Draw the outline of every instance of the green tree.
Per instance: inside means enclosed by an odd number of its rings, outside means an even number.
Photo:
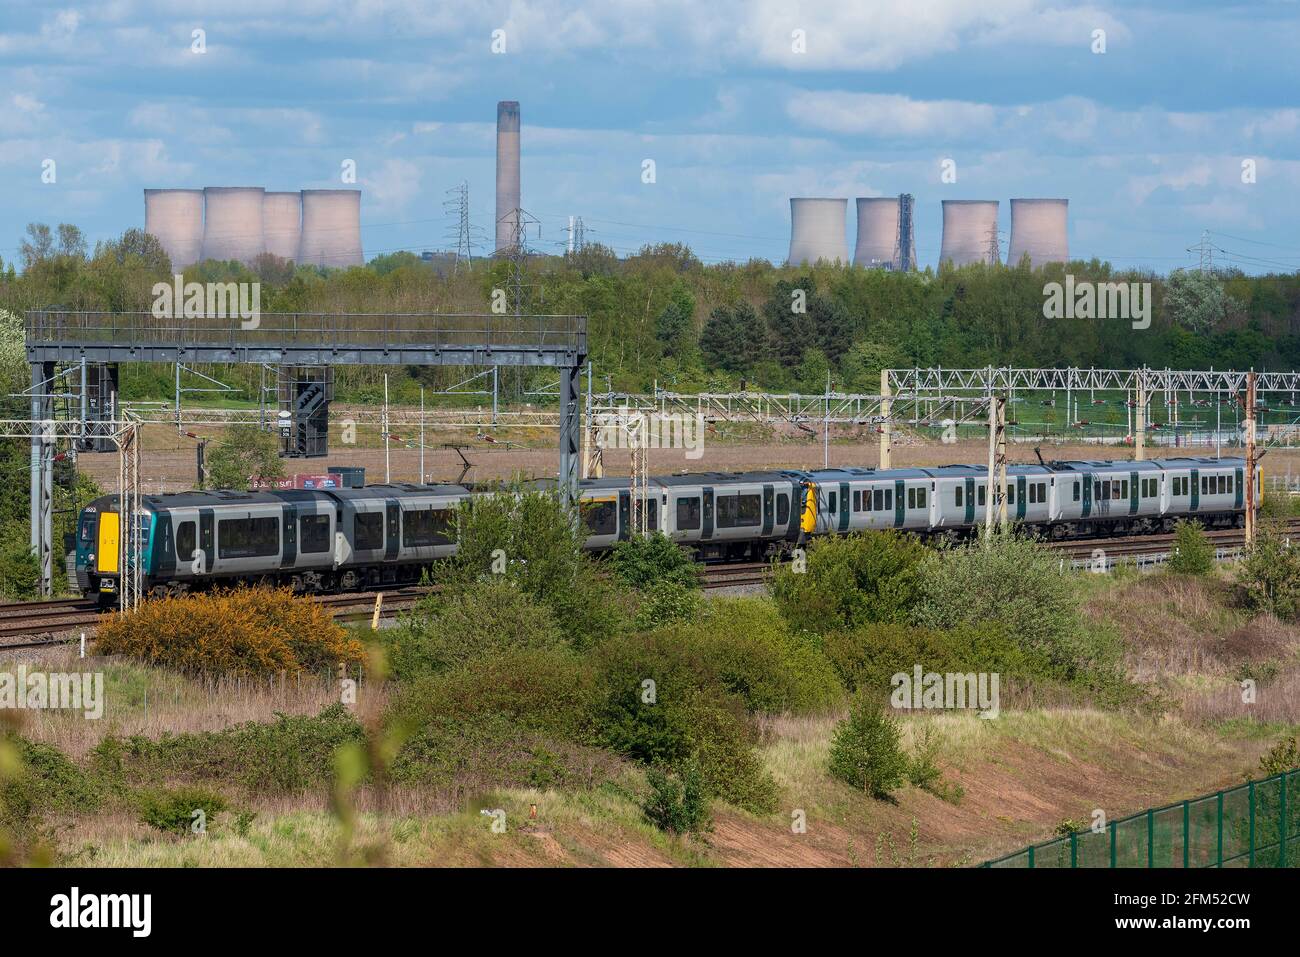
[[[1199,522],[1181,520],[1176,524],[1173,549],[1168,562],[1169,570],[1178,574],[1197,575],[1205,575],[1214,568],[1214,548],[1204,534],[1203,526]]]
[[[204,487],[220,489],[249,490],[252,479],[272,480],[284,477],[284,462],[279,456],[279,445],[275,436],[252,425],[232,425],[227,428],[221,438],[206,454],[207,480]]]
[[[1188,271],[1180,269],[1171,273],[1165,286],[1164,305],[1173,323],[1203,335],[1214,331],[1226,316],[1228,308],[1227,296],[1221,282],[1211,275],[1200,271]]]
[[[860,700],[851,708],[849,716],[837,725],[830,750],[829,773],[853,787],[863,790],[877,799],[885,799],[902,784],[909,768],[909,760],[900,745],[900,731],[898,723],[873,702]]]

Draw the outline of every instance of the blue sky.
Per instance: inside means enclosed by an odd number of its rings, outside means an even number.
[[[685,241],[706,261],[786,256],[790,195],[916,195],[918,257],[924,266],[938,258],[941,199],[999,198],[1004,250],[1012,196],[1068,196],[1071,254],[1164,272],[1195,261],[1188,249],[1209,229],[1219,259],[1252,272],[1300,269],[1300,2],[1277,0],[1240,4],[1164,0],[1070,5],[1042,0],[965,0],[629,2],[326,0],[124,0],[46,5],[0,0],[0,258],[12,260],[27,221],[77,222],[93,242],[143,224],[142,188],[240,184],[286,189],[339,187],[342,162],[356,162],[366,257],[387,250],[444,248],[451,224],[443,208],[447,189],[467,179],[474,223],[490,235],[493,218],[495,103],[517,98],[523,118],[522,204],[542,222],[537,248],[560,249],[568,215],[582,215],[592,238],[625,253],[649,242]],[[939,181],[944,159],[956,162],[957,182]],[[41,183],[45,159],[56,161],[57,182]],[[206,31],[206,53],[191,52],[195,29]],[[1242,161],[1254,160],[1257,181],[1242,183]],[[645,158],[656,163],[656,183],[641,182]],[[493,30],[504,30],[506,53],[492,53]],[[1105,53],[1092,53],[1096,30],[1105,31]],[[795,30],[804,31],[805,53],[791,50]]]

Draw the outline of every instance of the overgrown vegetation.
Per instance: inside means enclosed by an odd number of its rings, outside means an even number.
[[[284,478],[284,461],[279,455],[279,441],[273,433],[263,431],[255,425],[233,424],[224,429],[219,440],[206,452],[206,488],[248,491],[253,481],[267,481]]]
[[[1210,573],[1215,566],[1214,548],[1204,533],[1203,525],[1196,521],[1179,520],[1175,527],[1175,534],[1171,554],[1167,564],[1170,571],[1178,574],[1203,575]]]
[[[897,721],[887,714],[879,705],[862,699],[854,704],[848,717],[837,726],[832,743],[828,768],[830,774],[853,787],[863,790],[876,799],[885,799],[901,785],[909,769],[908,760],[900,745],[900,731]]]
[[[167,666],[192,674],[241,675],[274,675],[327,670],[361,665],[365,648],[345,632],[319,603],[297,599],[289,589],[243,588],[148,600],[124,617],[107,619],[97,630],[97,649],[104,654],[122,654],[151,664]]]

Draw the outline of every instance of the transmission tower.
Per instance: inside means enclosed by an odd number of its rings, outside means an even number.
[[[512,228],[510,248],[499,251],[507,256],[511,264],[507,288],[515,316],[521,316],[523,312],[524,290],[532,284],[525,283],[527,257],[529,252],[527,240],[530,227],[536,227],[536,236],[540,239],[540,222],[523,208],[515,208],[502,217],[502,221],[508,221]]]
[[[566,253],[571,254],[582,251],[586,243],[585,237],[587,229],[581,217],[570,216],[568,225],[565,230],[568,235],[566,247]]]
[[[1000,243],[996,222],[990,225],[988,237],[988,264],[993,265],[1001,263]]]
[[[1187,252],[1197,252],[1199,259],[1199,272],[1203,275],[1213,274],[1213,252],[1215,248],[1210,240],[1210,234],[1208,230],[1203,230],[1200,242],[1187,248]]]
[[[458,271],[462,262],[467,265],[472,264],[473,252],[476,245],[474,232],[470,222],[469,209],[469,196],[468,183],[463,181],[447,191],[448,199],[443,202],[444,210],[456,220],[456,227],[448,232],[448,238],[455,242],[453,271]]]

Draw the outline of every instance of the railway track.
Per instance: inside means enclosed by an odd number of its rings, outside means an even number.
[[[0,603],[0,650],[39,647],[76,641],[81,631],[92,631],[103,613],[94,602],[79,597],[39,602]],[[372,620],[377,594],[383,595],[380,611],[380,619],[390,619],[411,608],[433,590],[433,586],[406,586],[386,590],[317,596],[315,600],[325,606],[336,619],[348,623]],[[1175,538],[1171,533],[1153,535],[1050,542],[1046,544],[1071,562],[1095,558],[1100,550],[1110,562],[1128,557],[1167,555]],[[705,564],[702,585],[706,590],[767,584],[771,579],[771,564],[764,562]],[[1205,534],[1216,549],[1232,549],[1244,546],[1244,531],[1236,529],[1210,531]],[[1300,537],[1300,519],[1289,519],[1285,526],[1288,534]]]

